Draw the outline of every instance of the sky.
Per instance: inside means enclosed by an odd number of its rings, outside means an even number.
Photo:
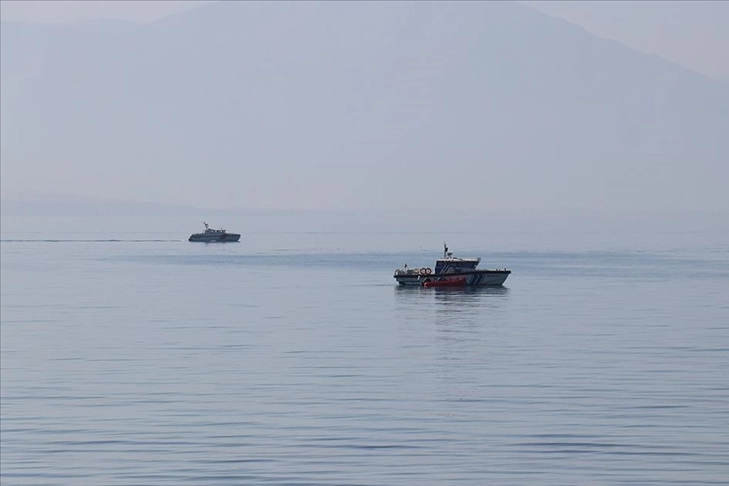
[[[48,22],[68,23],[102,19],[112,19],[125,20],[143,23],[153,21],[186,10],[200,6],[207,2],[195,0],[147,0],[143,1],[91,0],[70,1],[56,0],[1,0],[0,5],[0,15],[5,21]]]
[[[729,207],[725,186],[729,145],[721,127],[729,125],[729,91],[725,23],[728,2],[463,2],[222,2],[165,1],[127,2],[1,1],[2,20],[40,23],[7,25],[2,32],[2,197],[50,194],[215,208],[304,209],[468,208],[499,209],[708,209]],[[82,24],[100,19],[130,21],[126,24]],[[434,196],[447,187],[448,198]]]
[[[683,66],[729,82],[729,2],[725,1],[561,1],[539,0],[519,2],[551,15],[559,17],[582,26],[590,32],[605,38],[616,40],[640,51],[659,55]],[[73,1],[49,0],[1,0],[0,5],[0,16],[3,20],[33,22],[75,22],[102,19],[115,19],[139,22],[150,22],[184,10],[195,8],[207,2],[195,0],[147,0],[143,1],[87,0]]]
[[[520,2],[550,15],[559,17],[582,26],[591,33],[606,38],[616,40],[642,52],[659,55],[683,66],[729,82],[729,1],[557,1],[541,0]]]

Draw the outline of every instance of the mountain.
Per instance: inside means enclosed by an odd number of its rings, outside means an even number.
[[[725,188],[729,175],[729,85],[588,33],[584,29],[513,2],[221,2],[208,4],[150,24],[104,23],[65,25],[1,23],[1,129],[2,191],[10,187],[205,207],[298,208],[586,209],[710,209],[729,206]]]

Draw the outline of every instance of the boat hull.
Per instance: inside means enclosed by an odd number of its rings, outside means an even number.
[[[456,281],[461,282],[458,286],[502,286],[512,271],[508,270],[474,270],[476,271],[456,273],[425,275],[395,275],[394,277],[400,285],[413,286],[424,286],[428,283],[427,287],[434,287],[439,285],[430,284],[430,282],[435,282],[444,277],[448,281]]]
[[[423,284],[423,287],[429,288],[434,287],[462,287],[466,285],[466,278],[462,277],[450,278],[440,277],[432,280],[426,279]]]
[[[228,233],[224,233],[226,234],[217,235],[195,234],[191,235],[188,240],[190,242],[219,243],[234,242],[238,242],[240,238],[241,234]]]

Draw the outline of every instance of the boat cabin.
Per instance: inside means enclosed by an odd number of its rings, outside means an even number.
[[[436,260],[436,264],[434,274],[458,273],[462,272],[475,270],[477,266],[480,262],[480,258],[474,259],[466,259],[456,258],[449,255],[447,258]]]
[[[205,222],[203,222],[204,226],[205,226],[205,230],[204,234],[209,235],[217,235],[226,233],[226,229],[216,229],[210,228],[208,224]]]
[[[436,260],[436,264],[434,274],[457,273],[471,271],[475,270],[477,266],[480,262],[480,258],[465,259],[454,257],[452,253],[448,251],[448,247],[444,243],[444,251],[443,258]]]

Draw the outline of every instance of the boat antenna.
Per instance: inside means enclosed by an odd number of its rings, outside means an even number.
[[[444,258],[447,258],[448,248],[446,242],[444,242]]]
[[[209,227],[208,223],[204,222],[203,223],[206,229],[210,228]]]

